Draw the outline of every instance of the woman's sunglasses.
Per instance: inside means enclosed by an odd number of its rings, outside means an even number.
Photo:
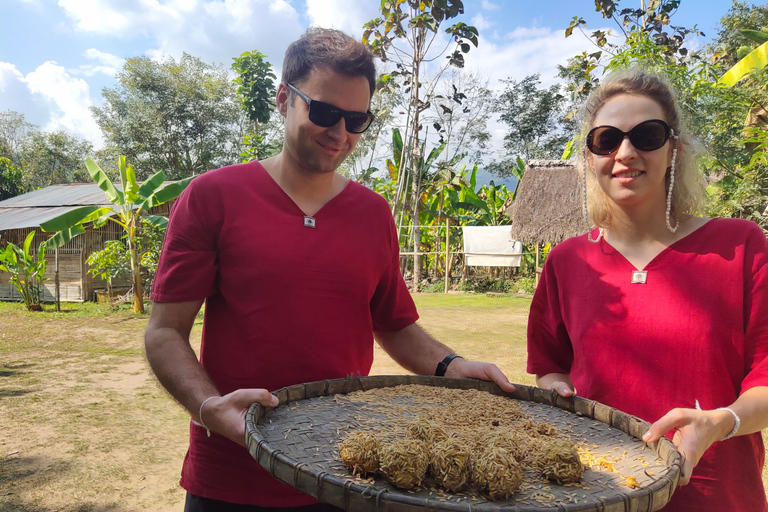
[[[291,84],[286,85],[306,102],[309,108],[309,112],[308,116],[310,121],[319,126],[327,128],[336,125],[343,116],[346,130],[351,133],[358,134],[365,132],[374,120],[374,116],[370,111],[366,112],[361,112],[347,111],[330,104],[312,99]]]
[[[609,155],[618,149],[625,137],[628,137],[635,149],[642,151],[651,151],[659,149],[669,140],[670,136],[675,137],[674,131],[665,121],[654,119],[640,123],[627,132],[612,126],[599,126],[592,129],[587,135],[586,144],[591,152],[598,155]]]

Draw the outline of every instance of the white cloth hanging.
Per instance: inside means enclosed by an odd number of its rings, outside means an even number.
[[[511,226],[505,226],[463,226],[463,233],[464,251],[466,258],[466,265],[473,266],[520,267],[522,257],[522,243],[511,238]]]

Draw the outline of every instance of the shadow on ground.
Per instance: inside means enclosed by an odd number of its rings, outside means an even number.
[[[31,486],[44,485],[55,479],[62,480],[70,479],[71,466],[68,462],[36,456],[32,457],[21,457],[11,456],[4,458],[0,457],[0,512],[127,512],[129,510],[116,504],[109,504],[86,502],[65,506],[42,506],[38,503],[22,499],[16,494],[15,489],[27,488]]]
[[[35,366],[35,363],[20,363],[18,364],[0,364],[0,377],[9,377],[19,375],[23,373],[29,373],[22,371],[28,368]]]

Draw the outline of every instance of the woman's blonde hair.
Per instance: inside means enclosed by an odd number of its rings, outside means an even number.
[[[699,146],[684,125],[681,111],[677,104],[677,98],[673,87],[661,75],[641,70],[626,70],[611,74],[603,83],[590,94],[582,108],[581,115],[585,119],[579,143],[579,166],[586,179],[587,207],[588,215],[597,226],[603,228],[611,227],[615,219],[613,203],[599,186],[594,172],[587,172],[591,167],[590,153],[586,146],[586,136],[592,127],[595,117],[608,100],[622,94],[644,96],[656,102],[661,106],[667,122],[678,137],[674,185],[671,200],[671,211],[676,219],[683,220],[695,214],[704,195],[705,188],[703,178],[696,163],[696,156],[699,151]],[[667,175],[667,188],[669,185],[669,169]]]

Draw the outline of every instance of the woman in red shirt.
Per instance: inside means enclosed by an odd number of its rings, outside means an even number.
[[[568,397],[575,392],[654,423],[643,438],[647,443],[669,434],[683,457],[681,485],[663,511],[768,511],[761,479],[764,451],[760,430],[768,426],[768,242],[759,226],[740,219],[711,219],[695,215],[705,187],[695,163],[694,144],[682,124],[673,89],[660,76],[632,70],[609,78],[590,96],[584,108],[586,124],[579,163],[583,171],[584,209],[597,227],[591,233],[567,240],[550,251],[531,307],[528,331],[528,372],[536,375],[538,385]]]

